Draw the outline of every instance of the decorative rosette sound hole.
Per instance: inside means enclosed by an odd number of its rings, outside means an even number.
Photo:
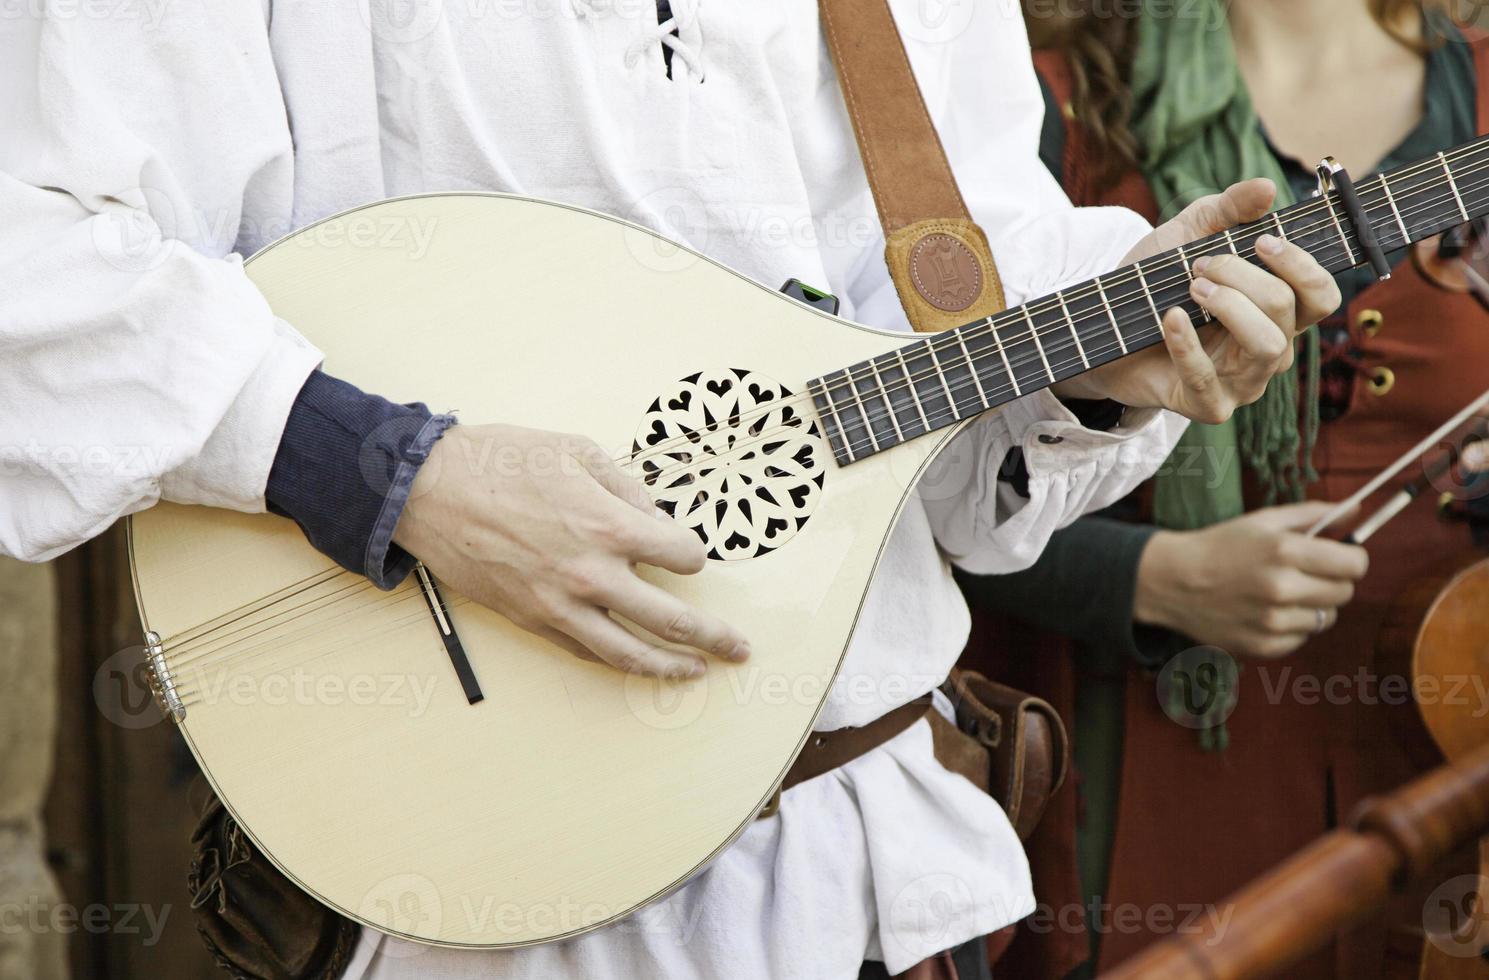
[[[710,559],[733,561],[764,555],[788,542],[806,523],[820,497],[825,478],[824,457],[826,447],[819,430],[790,391],[765,375],[741,369],[725,369],[692,374],[651,404],[636,434],[632,457],[640,462],[639,474],[659,507],[696,532],[708,547]]]

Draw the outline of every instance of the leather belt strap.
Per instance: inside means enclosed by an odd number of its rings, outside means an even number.
[[[906,314],[916,331],[931,332],[960,326],[1003,310],[1007,304],[985,233],[971,218],[923,99],[887,0],[819,0],[820,18],[831,51],[886,240],[886,260]]]
[[[933,696],[927,695],[891,711],[865,726],[813,733],[765,808],[758,814],[762,818],[772,816],[778,810],[781,793],[797,784],[824,774],[855,760],[907,730],[931,710]]]

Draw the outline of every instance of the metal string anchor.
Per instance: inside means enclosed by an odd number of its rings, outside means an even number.
[[[1346,168],[1332,157],[1326,157],[1318,164],[1319,194],[1328,206],[1352,259],[1355,251],[1339,222],[1339,217],[1328,197],[1330,191],[1337,191],[1360,251],[1380,282],[1392,278],[1392,267],[1369,219],[1358,198],[1354,184]]]
[[[170,718],[178,723],[186,719],[186,709],[177,689],[173,675],[165,659],[162,638],[154,631],[148,631],[144,635],[146,662],[149,672],[148,683],[157,702]]]

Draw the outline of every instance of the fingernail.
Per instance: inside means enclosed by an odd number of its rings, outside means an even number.
[[[1195,275],[1201,275],[1212,265],[1210,257],[1200,257],[1192,262],[1191,269]]]
[[[1260,236],[1257,240],[1256,245],[1257,251],[1263,254],[1274,256],[1282,252],[1283,247],[1283,241],[1275,235],[1267,234]]]
[[[1209,299],[1216,293],[1216,285],[1210,281],[1205,279],[1196,279],[1192,286],[1193,292],[1198,296],[1204,299]]]
[[[700,661],[694,663],[689,669],[686,676],[689,678],[697,678],[701,676],[706,672],[706,665]]]
[[[746,642],[742,641],[733,648],[729,655],[729,659],[737,662],[746,660],[750,656],[751,652],[750,645]]]

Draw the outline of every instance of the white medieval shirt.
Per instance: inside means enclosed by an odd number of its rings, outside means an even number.
[[[48,559],[161,498],[257,512],[290,403],[321,355],[274,315],[244,275],[240,259],[296,227],[363,202],[417,192],[480,188],[557,199],[625,217],[679,239],[770,286],[795,277],[838,294],[846,318],[908,330],[882,259],[882,235],[812,0],[672,0],[679,33],[667,40],[651,0],[373,0],[31,0],[0,17],[0,453],[0,553]],[[497,953],[431,949],[365,932],[351,978],[852,978],[865,958],[883,959],[890,972],[1031,913],[1035,903],[1023,850],[997,804],[936,764],[924,721],[869,755],[786,793],[778,816],[756,822],[709,869],[673,895],[612,927],[555,945]],[[1183,424],[1169,413],[1132,410],[1113,432],[1086,431],[1053,396],[1041,392],[979,422],[954,446],[952,474],[921,494],[894,533],[820,729],[862,724],[938,685],[966,642],[970,616],[949,567],[1000,573],[1029,565],[1055,529],[1122,496],[1159,465]],[[1020,302],[1111,269],[1148,228],[1130,211],[1072,208],[1036,155],[1043,108],[1016,0],[893,1],[911,62],[972,214],[988,233],[1011,302]],[[998,485],[995,472],[1011,447],[1023,447],[1029,475],[1027,500]],[[497,914],[490,906],[448,905],[422,914]]]

